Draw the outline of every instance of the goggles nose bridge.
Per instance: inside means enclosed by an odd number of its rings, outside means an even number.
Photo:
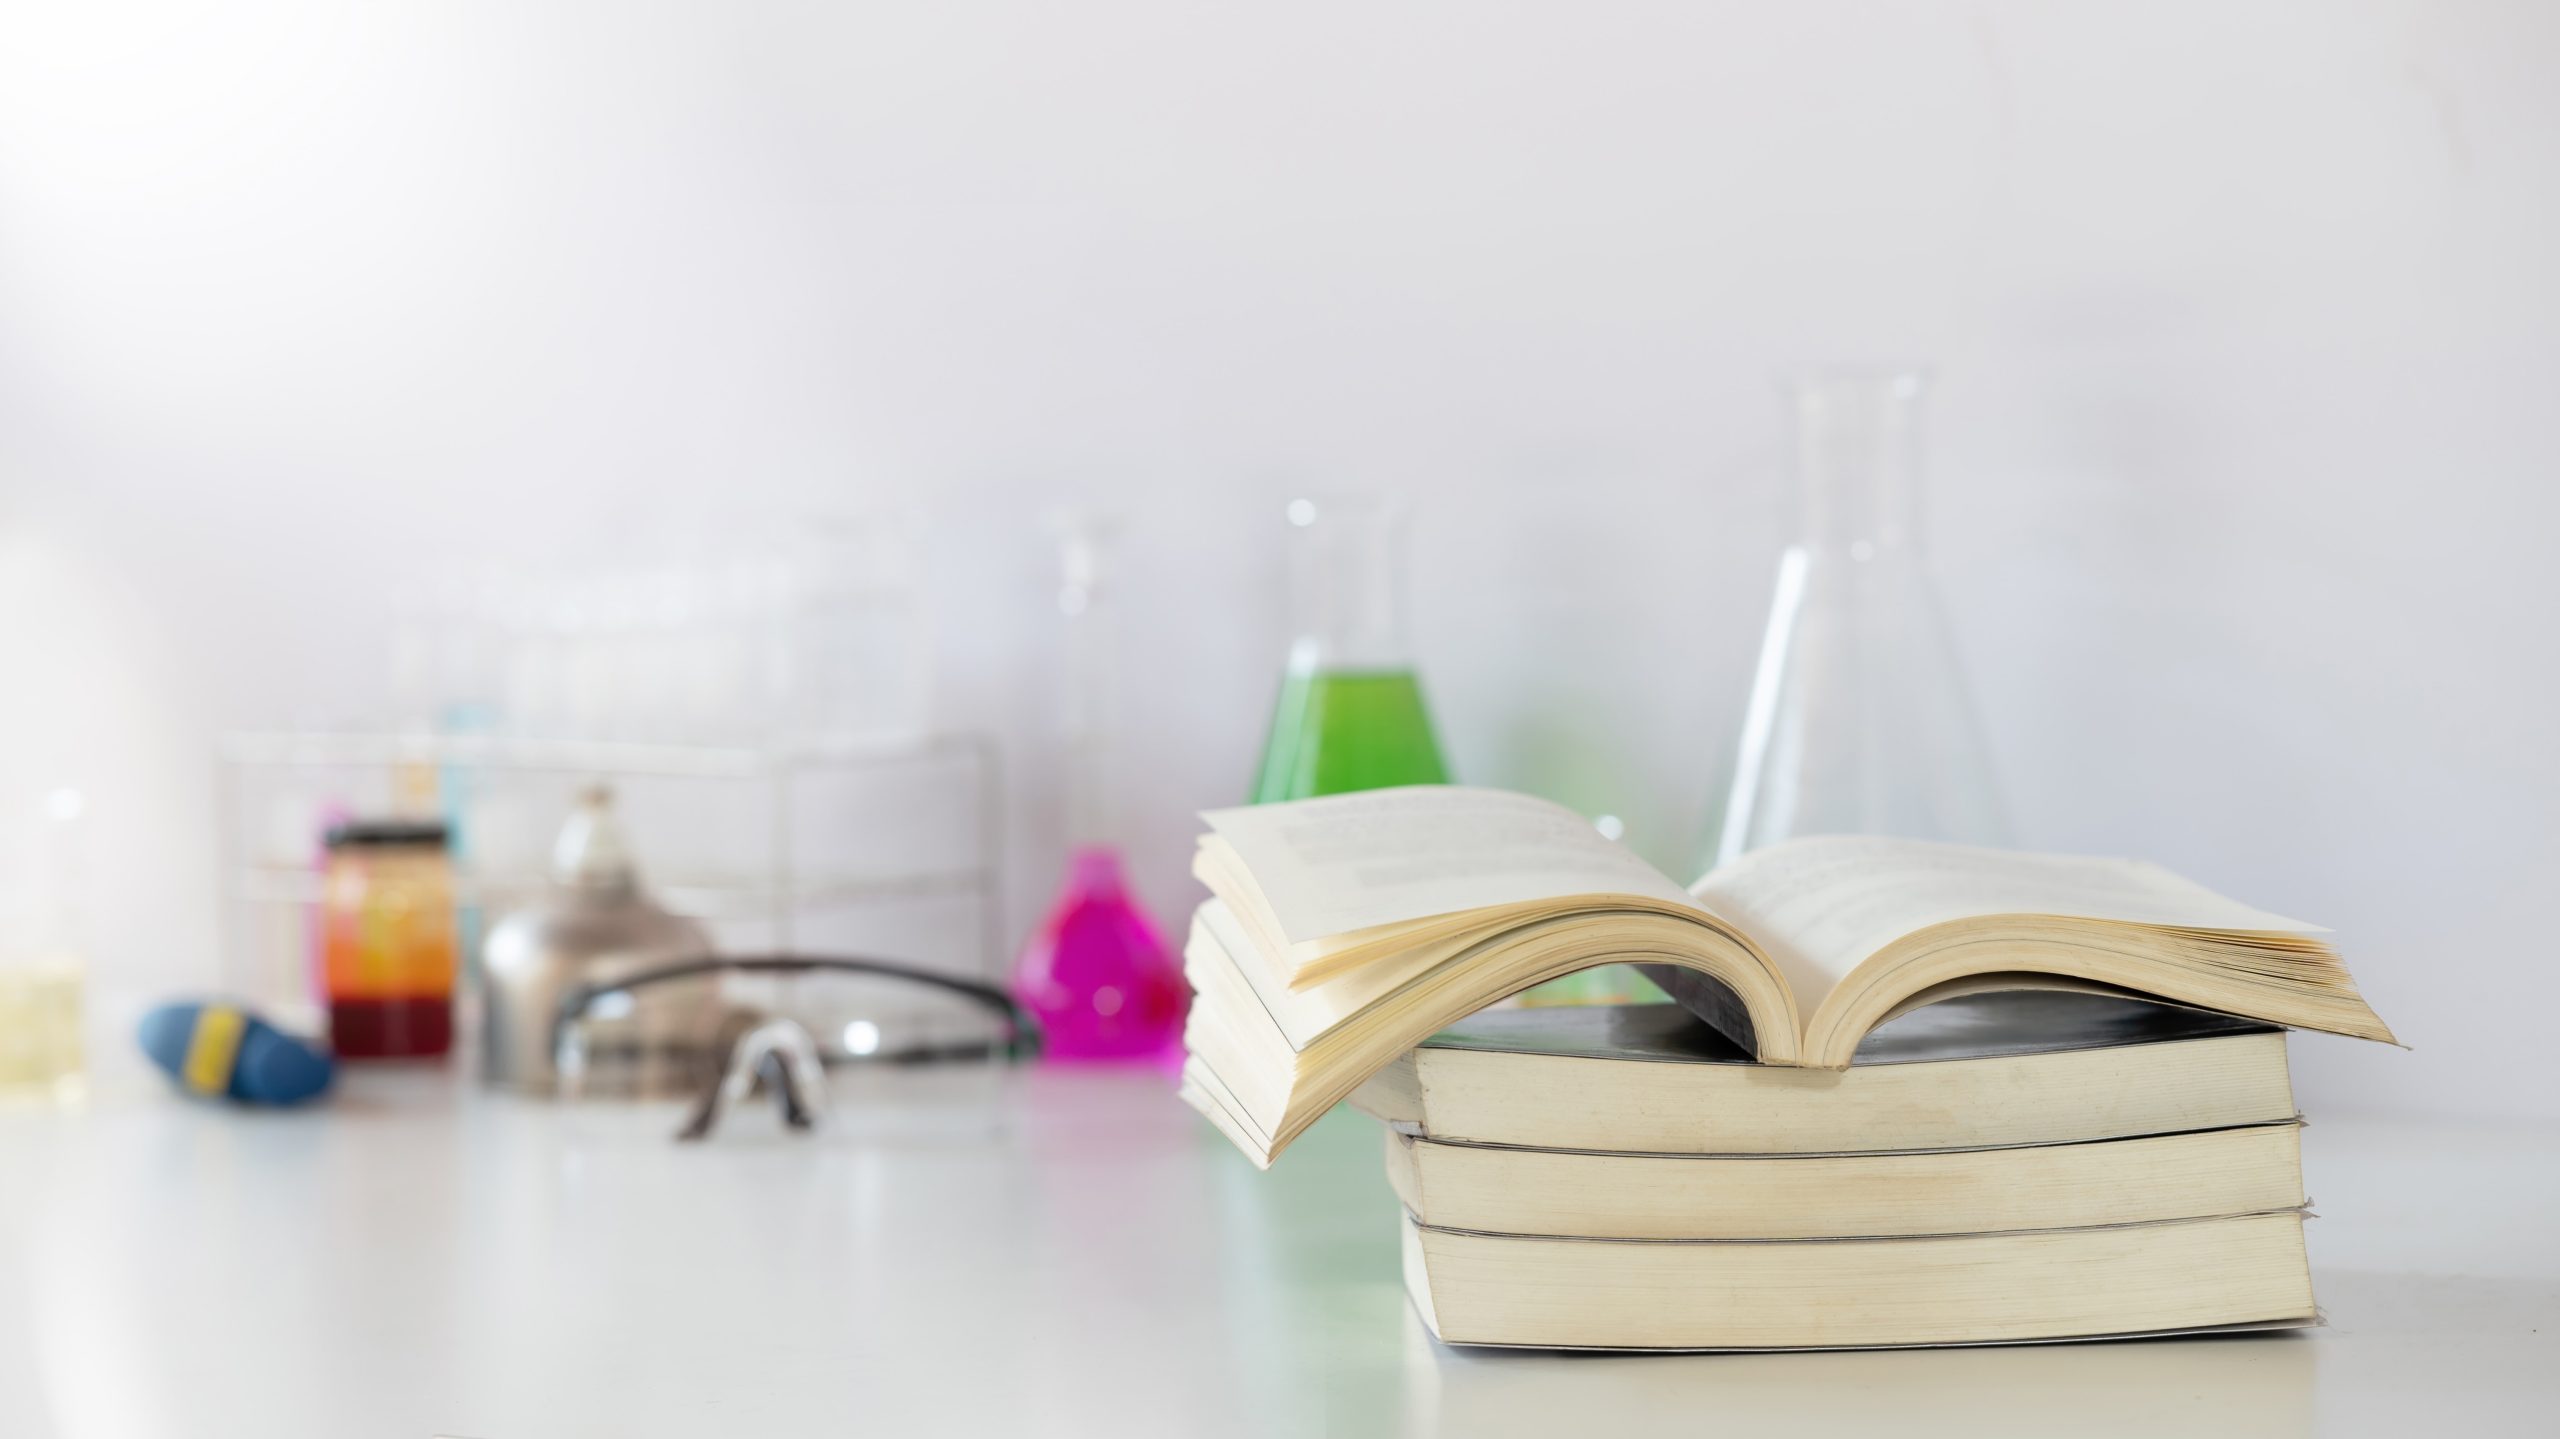
[[[724,1071],[707,1086],[691,1115],[675,1136],[682,1141],[698,1141],[709,1137],[726,1111],[746,1101],[760,1078],[773,1093],[787,1129],[808,1132],[824,1117],[825,1075],[817,1044],[804,1026],[789,1018],[766,1020],[737,1040]]]

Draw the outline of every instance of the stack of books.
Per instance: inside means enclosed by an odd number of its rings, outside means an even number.
[[[1195,870],[1210,887],[1185,952],[1196,991],[1184,1094],[1253,1160],[1267,1165],[1313,1120],[1345,1097],[1386,1124],[1388,1180],[1405,1203],[1405,1283],[1424,1322],[1448,1342],[1564,1348],[1744,1349],[2016,1342],[2314,1324],[2295,1110],[2281,1025],[2391,1039],[2312,927],[2244,907],[2150,866],[1870,839],[1801,840],[1750,856],[1684,891],[1561,809],[1500,792],[1435,787],[1213,813]],[[1653,964],[1681,1004],[1477,1012],[1531,983],[1608,959]]]
[[[1405,1205],[1405,1283],[1433,1332],[1455,1343],[1618,1348],[1810,1347],[1994,1342],[2316,1322],[2303,1243],[2299,1129],[2279,1028],[2104,995],[2015,993],[1959,997],[1879,1029],[1845,1074],[1768,1069],[1673,1005],[1494,1011],[1453,1027],[1371,1079],[1352,1102],[1386,1123],[1388,1180]]]

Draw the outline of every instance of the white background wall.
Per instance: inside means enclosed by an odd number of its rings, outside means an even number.
[[[1818,357],[1920,356],[1939,364],[1932,541],[2026,841],[2152,856],[2256,902],[2330,923],[2413,1053],[2307,1039],[2297,1060],[2307,1108],[2560,1112],[2542,1049],[2560,993],[2552,947],[2560,438],[2560,10],[2525,4],[1336,4],[124,5],[0,4],[0,813],[69,781],[91,795],[99,984],[142,992],[212,973],[208,736],[223,727],[358,717],[382,697],[381,632],[396,595],[474,558],[546,563],[883,498],[915,501],[932,519],[940,717],[1002,732],[1020,778],[1014,917],[1027,924],[1056,855],[1044,505],[1070,497],[1128,510],[1134,841],[1160,911],[1185,909],[1189,810],[1239,796],[1279,661],[1278,504],[1295,488],[1395,486],[1416,502],[1415,617],[1429,685],[1464,776],[1587,795],[1657,854],[1690,846],[1730,748],[1781,525],[1771,371]]]

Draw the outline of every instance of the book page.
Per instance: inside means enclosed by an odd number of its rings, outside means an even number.
[[[1523,795],[1453,786],[1414,786],[1207,812],[1202,817],[1233,850],[1291,944],[1477,909],[1588,895],[1634,895],[1695,910],[1688,892],[1567,808]]]
[[[1703,905],[1752,937],[1772,959],[1809,1012],[1861,961],[1904,935],[1946,921],[2010,914],[2047,915],[2188,929],[2281,934],[2318,933],[2318,927],[2245,906],[2154,865],[2130,860],[2024,853],[1883,837],[1821,836],[1783,842],[1719,867],[1698,881],[1692,892]]]

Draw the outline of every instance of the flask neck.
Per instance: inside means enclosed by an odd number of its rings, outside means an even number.
[[[1069,893],[1089,901],[1116,901],[1125,898],[1127,887],[1123,863],[1118,848],[1108,843],[1086,841],[1079,844],[1071,851],[1065,888]]]
[[[1332,497],[1294,500],[1289,506],[1291,625],[1290,672],[1304,675],[1322,671],[1407,669],[1413,663],[1402,614],[1402,510],[1392,501],[1373,498]]]
[[[1106,576],[1110,520],[1093,514],[1077,514],[1063,520],[1060,550],[1062,574],[1057,600],[1063,624],[1064,689],[1061,716],[1065,749],[1065,795],[1068,836],[1076,846],[1106,846],[1117,837],[1114,809],[1113,698],[1117,658]]]
[[[615,813],[611,788],[598,784],[583,790],[576,808],[555,839],[552,861],[553,880],[562,888],[582,893],[628,895],[636,891],[638,878],[630,847]]]
[[[1916,550],[1920,545],[1921,419],[1927,377],[1916,370],[1826,372],[1794,379],[1785,388],[1793,435],[1792,466],[1799,506],[1798,531],[1801,545],[1819,551],[1845,551],[1859,559],[1887,549]]]

